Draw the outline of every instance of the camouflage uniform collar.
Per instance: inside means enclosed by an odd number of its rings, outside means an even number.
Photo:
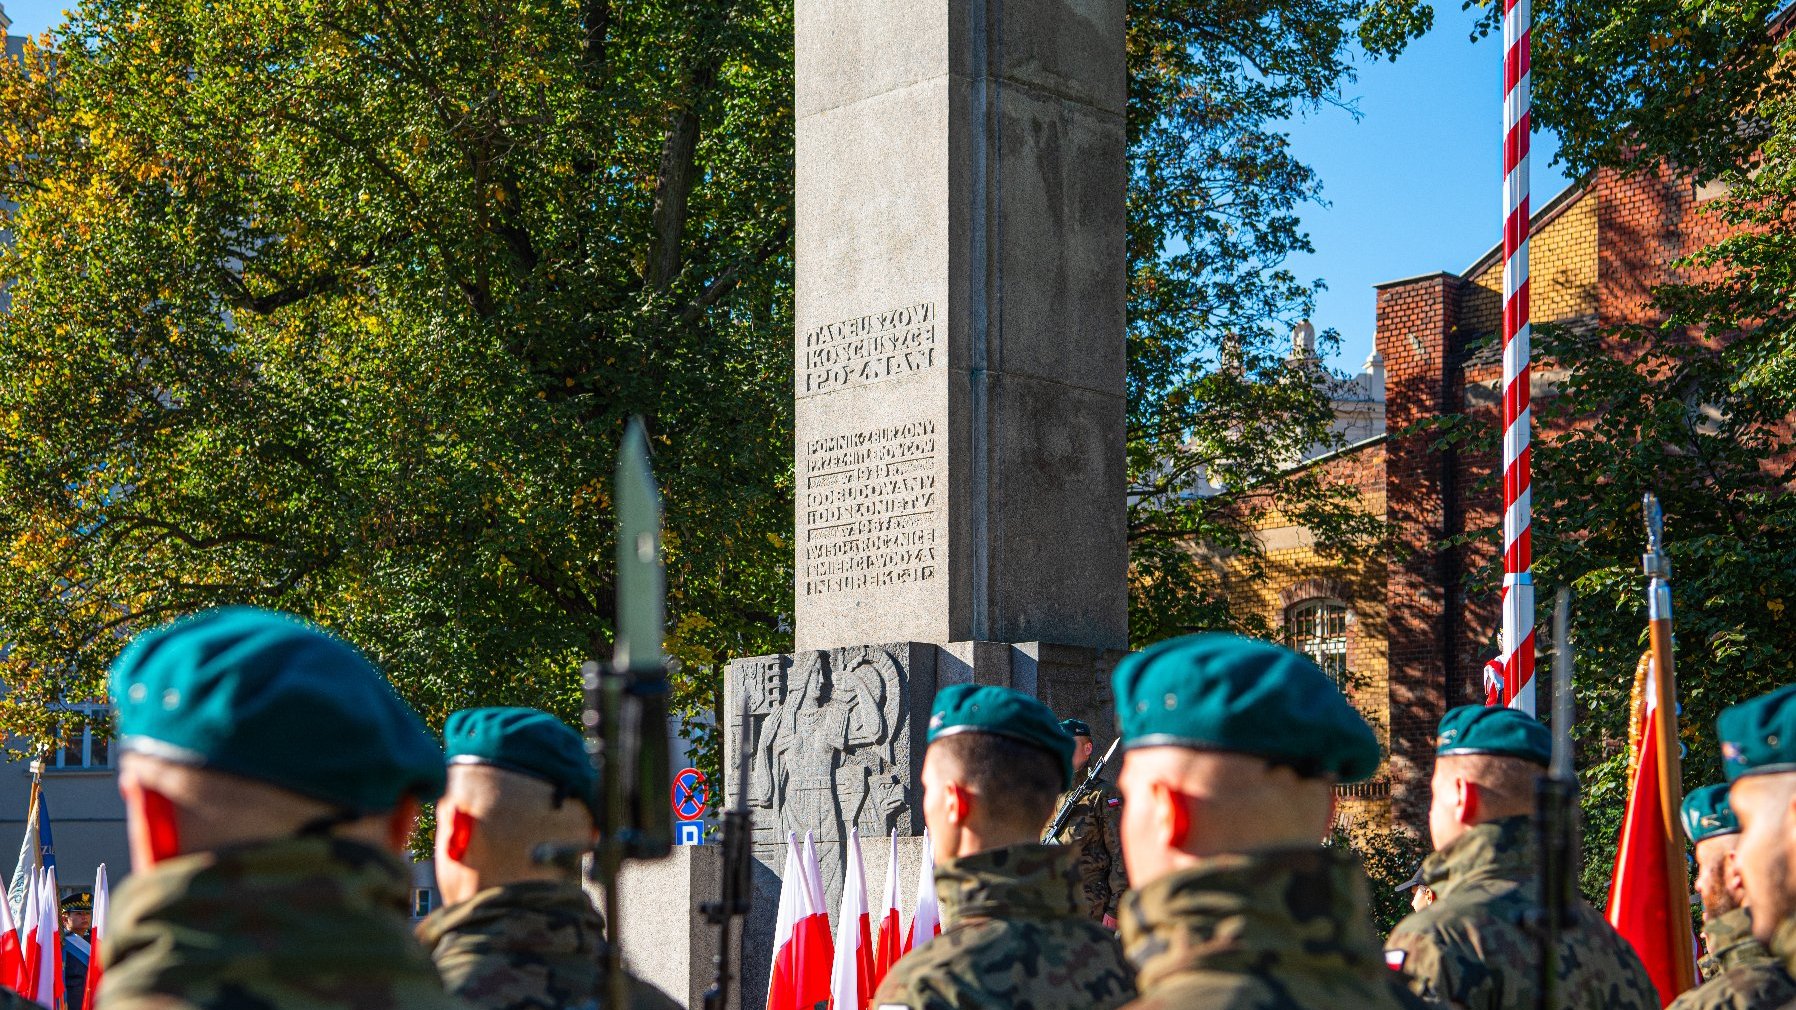
[[[1357,858],[1343,849],[1318,846],[1212,857],[1125,895],[1119,914],[1125,952],[1139,970],[1138,987],[1145,998],[1160,982],[1189,971],[1262,972],[1267,964],[1278,963],[1311,974],[1343,973],[1381,980],[1386,972],[1369,916],[1367,884]]]
[[[1792,975],[1796,975],[1796,917],[1790,917],[1781,922],[1773,934],[1769,944],[1769,949],[1774,958],[1783,964]]]
[[[344,975],[417,980],[440,992],[432,966],[410,934],[404,917],[410,881],[402,863],[389,853],[337,837],[297,837],[180,856],[131,875],[115,891],[106,930],[107,988],[113,994],[201,990],[210,984],[242,980],[249,958],[259,976],[277,982],[303,977],[318,964],[333,964]]]
[[[1746,964],[1764,963],[1771,960],[1769,954],[1753,936],[1750,914],[1746,908],[1737,908],[1707,921],[1702,928],[1708,951],[1724,970]]]
[[[1068,847],[1030,843],[999,848],[944,862],[936,868],[936,887],[941,907],[944,930],[967,918],[1013,918],[1038,920],[1082,915],[1075,861],[1076,852]]]
[[[1423,881],[1435,892],[1437,899],[1444,898],[1459,886],[1473,880],[1493,878],[1513,880],[1529,878],[1536,872],[1535,842],[1531,817],[1517,816],[1474,826],[1445,848],[1430,855],[1423,861]]]
[[[416,934],[426,950],[433,949],[450,933],[491,933],[499,937],[518,935],[503,928],[510,921],[520,916],[556,915],[589,922],[595,936],[599,933],[600,918],[590,899],[576,883],[559,881],[527,881],[483,889],[463,902],[439,908],[417,925]]]

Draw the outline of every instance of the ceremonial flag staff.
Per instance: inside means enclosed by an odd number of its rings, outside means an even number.
[[[1502,593],[1501,660],[1504,675],[1503,704],[1536,714],[1534,596],[1531,574],[1531,414],[1529,262],[1530,204],[1529,190],[1531,81],[1530,76],[1531,22],[1530,0],[1505,0],[1503,23],[1504,52],[1503,313],[1503,436],[1502,441],[1504,568]]]

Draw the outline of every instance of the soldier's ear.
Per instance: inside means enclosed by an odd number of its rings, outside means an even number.
[[[475,824],[475,820],[470,813],[458,806],[453,806],[449,808],[450,818],[450,832],[446,847],[446,855],[452,860],[459,863],[463,861],[470,845]]]
[[[1455,778],[1455,784],[1458,813],[1458,819],[1461,823],[1469,826],[1478,824],[1483,804],[1482,787],[1464,778]]]
[[[406,796],[389,816],[387,828],[388,847],[396,853],[404,853],[407,849],[410,837],[416,827],[421,807],[416,797]]]

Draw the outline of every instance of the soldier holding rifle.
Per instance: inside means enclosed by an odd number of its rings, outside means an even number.
[[[1091,726],[1079,719],[1065,719],[1060,726],[1075,740],[1074,765],[1075,788],[1062,794],[1043,840],[1049,843],[1076,847],[1078,872],[1091,917],[1111,929],[1115,929],[1117,905],[1128,886],[1120,839],[1121,795],[1101,777],[1117,744],[1095,762]]]

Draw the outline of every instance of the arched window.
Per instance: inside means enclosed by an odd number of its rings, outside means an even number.
[[[1332,599],[1313,599],[1293,605],[1287,613],[1287,633],[1292,647],[1308,656],[1342,689],[1346,689],[1347,659],[1347,630],[1349,609],[1345,603]]]

